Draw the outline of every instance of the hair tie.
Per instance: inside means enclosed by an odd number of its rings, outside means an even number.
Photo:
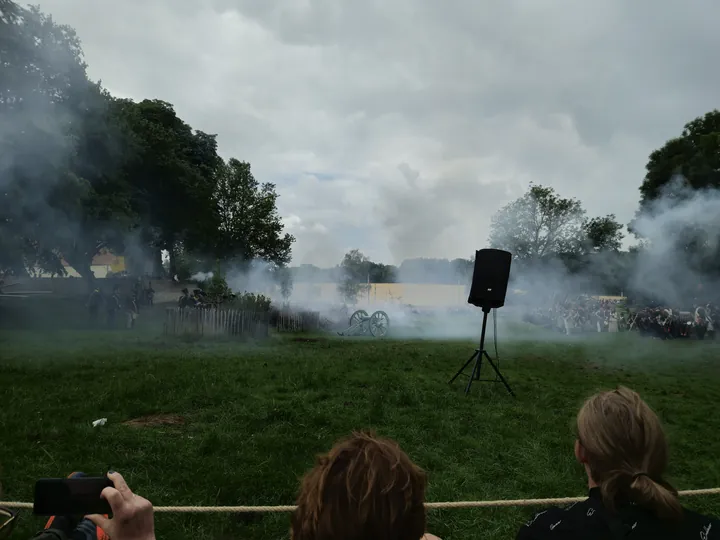
[[[639,478],[644,476],[651,480],[652,480],[651,476],[648,473],[644,472],[638,472],[633,475],[631,479],[631,483],[638,479]]]

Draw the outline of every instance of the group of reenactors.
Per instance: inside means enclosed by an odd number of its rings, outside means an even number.
[[[178,300],[178,307],[183,308],[195,308],[202,307],[207,301],[205,293],[200,289],[194,289],[191,294],[188,288],[185,288],[181,290],[182,294]]]
[[[129,329],[134,329],[141,305],[152,306],[154,302],[154,290],[151,283],[144,285],[142,279],[138,279],[123,295],[120,285],[113,285],[112,293],[108,296],[104,295],[101,289],[97,287],[91,292],[86,305],[92,325],[99,325],[102,319],[102,311],[105,315],[106,326],[111,329],[117,328],[119,319],[124,316],[124,328]]]
[[[626,330],[637,331],[641,334],[662,339],[686,338],[693,337],[701,340],[706,338],[713,339],[715,332],[713,316],[718,310],[711,304],[702,304],[695,300],[691,310],[685,311],[663,307],[656,305],[629,310],[619,309],[616,300],[602,300],[586,297],[579,297],[574,299],[557,301],[547,308],[538,308],[525,314],[525,321],[555,329],[567,335],[579,331],[616,332]]]
[[[551,328],[567,335],[579,331],[606,332],[617,332],[621,330],[621,321],[616,311],[616,300],[603,300],[582,296],[571,299],[558,299],[547,308],[538,308],[527,313],[524,317],[525,321]]]
[[[711,304],[696,305],[694,311],[682,311],[660,307],[648,307],[638,311],[630,318],[630,329],[637,330],[643,335],[663,339],[671,339],[695,337],[700,340],[707,338],[714,339],[715,333],[713,316],[718,310]]]
[[[178,308],[198,308],[202,309],[216,307],[226,302],[231,301],[236,298],[235,294],[230,293],[219,296],[211,296],[201,289],[194,289],[191,293],[188,288],[184,288],[181,295],[178,300]]]

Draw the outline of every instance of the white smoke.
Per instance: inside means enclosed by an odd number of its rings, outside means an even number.
[[[685,178],[677,174],[664,190],[661,197],[650,204],[634,221],[633,227],[644,240],[644,246],[639,249],[631,282],[633,288],[649,296],[675,305],[692,301],[687,295],[691,288],[700,295],[709,294],[717,283],[716,279],[708,279],[700,267],[706,260],[696,252],[716,254],[720,240],[720,191],[709,189],[693,190]],[[704,285],[704,291],[696,291],[699,284]],[[695,240],[699,245],[689,246]],[[720,264],[716,263],[716,270],[720,269]]]
[[[192,281],[201,282],[207,281],[213,278],[214,276],[214,272],[198,272],[194,274],[190,277],[191,282]]]

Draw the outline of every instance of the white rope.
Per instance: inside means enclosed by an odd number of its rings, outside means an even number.
[[[425,504],[426,509],[463,508],[496,507],[512,507],[558,505],[569,504],[585,500],[588,497],[566,497],[563,498],[525,499],[507,500],[438,502]],[[153,508],[156,513],[282,513],[295,511],[296,506],[283,506],[162,506]],[[707,489],[686,490],[677,493],[682,496],[720,495],[720,488],[709,488]],[[33,503],[13,502],[0,502],[0,506],[16,509],[33,509]]]

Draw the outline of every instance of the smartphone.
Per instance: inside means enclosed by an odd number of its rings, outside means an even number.
[[[53,479],[40,479],[35,483],[33,513],[39,516],[59,516],[63,515],[80,516],[91,514],[111,514],[111,510],[107,501],[100,496],[105,487],[113,487],[112,481],[106,477],[81,477],[77,478]]]

